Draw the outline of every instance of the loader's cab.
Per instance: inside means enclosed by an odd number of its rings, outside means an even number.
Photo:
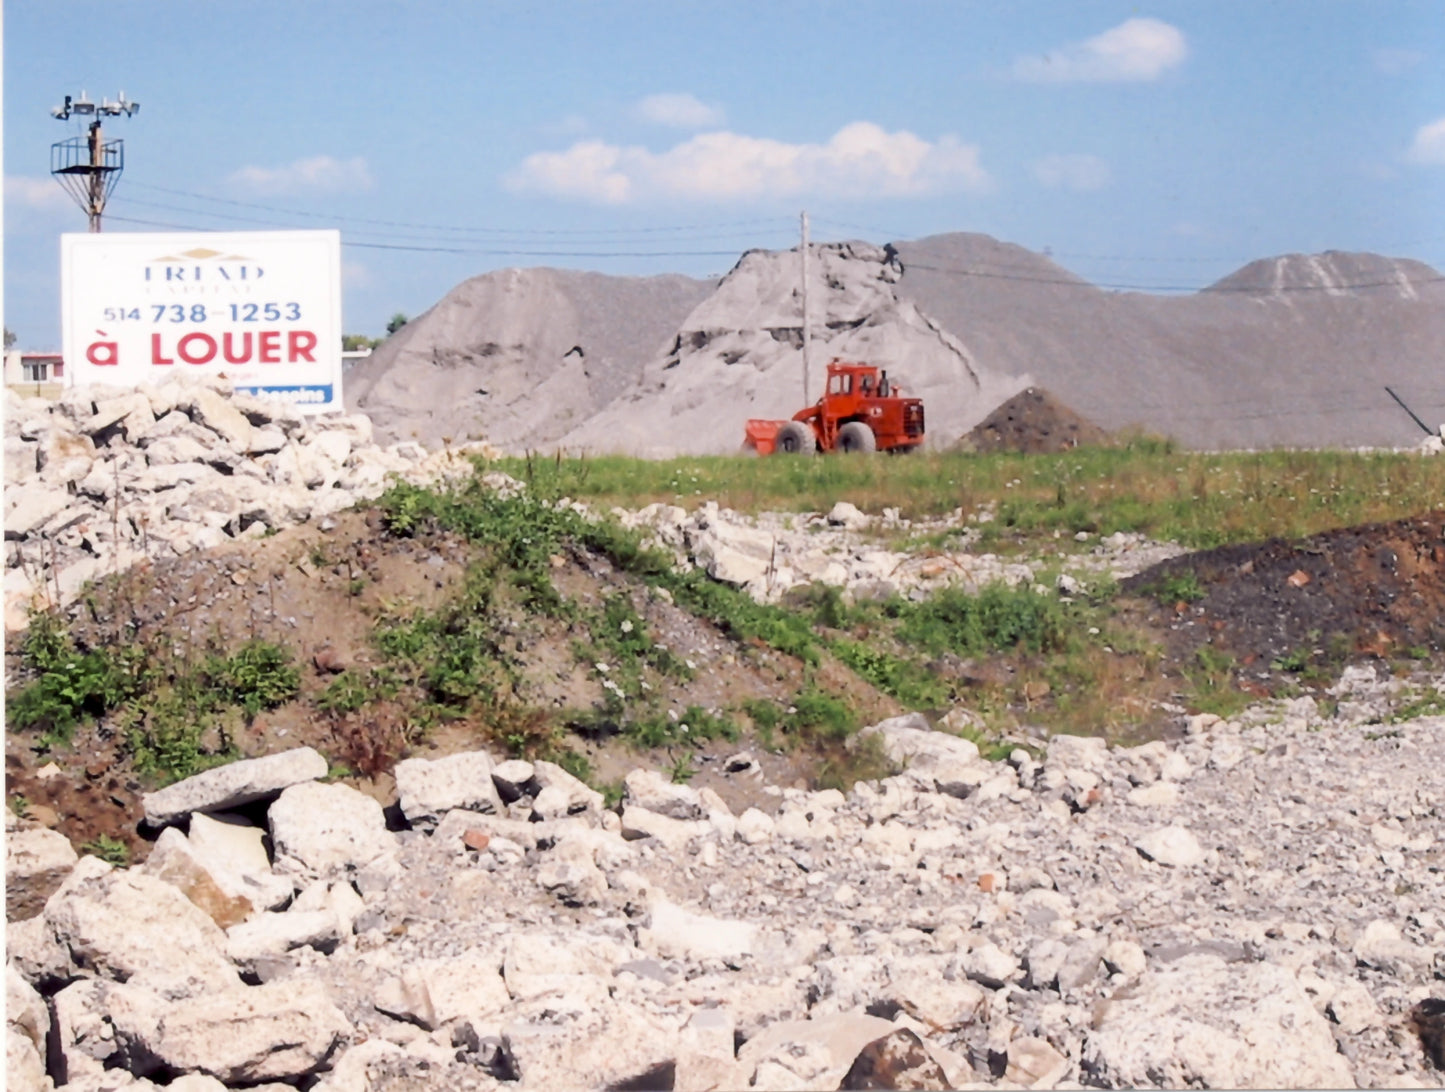
[[[872,365],[835,360],[828,365],[825,393],[815,405],[795,415],[794,419],[812,423],[821,450],[898,450],[919,446],[925,437],[922,400],[902,397],[884,370]],[[858,427],[844,429],[854,422],[866,428],[873,440],[870,445]]]
[[[765,455],[778,451],[793,453],[833,452],[909,451],[924,443],[924,410],[920,398],[904,398],[885,371],[873,365],[835,360],[828,364],[824,393],[815,404],[796,413],[791,421],[748,420],[745,430],[745,445]]]

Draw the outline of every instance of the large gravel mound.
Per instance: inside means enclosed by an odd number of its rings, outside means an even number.
[[[1439,383],[1440,346],[1445,345],[1445,277],[1422,263],[1359,254],[1294,255],[1252,263],[1202,292],[1181,298],[1110,292],[1094,287],[1030,252],[980,235],[950,234],[897,245],[904,269],[897,293],[968,344],[980,368],[1029,378],[1108,431],[1136,425],[1196,448],[1403,446],[1419,441],[1419,429],[1385,392],[1389,385],[1432,427],[1445,420],[1445,390]]]
[[[565,436],[562,444],[574,449],[656,455],[736,451],[748,417],[787,418],[803,406],[801,273],[798,253],[756,251],[747,253],[708,299],[687,316],[670,347],[647,365],[638,388]],[[878,363],[888,368],[896,387],[926,400],[931,444],[950,443],[1024,385],[1014,377],[978,365],[966,340],[949,333],[895,290],[902,272],[893,250],[862,242],[816,246],[809,270],[810,400],[821,395],[826,363],[835,358]]]
[[[415,440],[433,448],[452,442],[486,438],[500,447],[521,451],[545,444],[589,418],[638,381],[642,365],[671,340],[685,315],[712,290],[713,282],[676,275],[641,278],[552,269],[506,270],[475,277],[458,286],[426,313],[410,322],[347,376],[347,408],[371,416],[380,442]]]
[[[858,242],[815,246],[810,267],[811,399],[820,394],[824,365],[834,357],[875,362],[927,405],[930,447],[948,447],[1021,389],[1040,386],[1106,431],[1136,427],[1196,448],[1403,446],[1419,441],[1419,429],[1385,390],[1390,386],[1432,427],[1445,420],[1445,389],[1439,384],[1439,349],[1445,342],[1445,278],[1423,263],[1366,254],[1291,255],[1255,261],[1197,294],[1173,297],[1101,290],[1039,255],[983,235],[956,233],[882,247]],[[430,447],[479,438],[511,451],[554,448],[657,456],[737,451],[747,417],[788,417],[803,405],[801,270],[795,251],[749,251],[719,284],[682,277],[624,278],[549,269],[499,271],[467,281],[373,354],[348,380],[348,406],[371,415],[382,442],[416,439]]]

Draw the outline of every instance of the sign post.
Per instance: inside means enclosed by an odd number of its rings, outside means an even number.
[[[176,372],[229,377],[240,391],[287,402],[308,413],[342,408],[340,234],[336,231],[64,234],[61,243],[63,349],[68,383],[131,386],[159,382]]]

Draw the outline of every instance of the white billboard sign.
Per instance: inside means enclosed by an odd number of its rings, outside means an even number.
[[[70,234],[62,235],[62,296],[63,352],[70,384],[102,383],[127,386],[158,382],[177,372],[228,376],[240,390],[286,401],[309,413],[342,408],[340,238],[338,231]]]

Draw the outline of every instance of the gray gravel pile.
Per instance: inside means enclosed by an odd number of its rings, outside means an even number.
[[[1367,254],[1292,255],[1255,261],[1199,293],[1171,296],[1099,289],[1038,254],[982,235],[955,233],[881,247],[859,242],[815,246],[810,255],[809,302],[814,371],[808,395],[818,398],[825,364],[832,356],[876,362],[927,405],[931,445],[946,448],[1014,394],[1031,385],[1043,387],[1104,429],[1142,428],[1202,449],[1285,446],[1409,446],[1422,440],[1419,429],[1384,390],[1389,385],[1432,429],[1445,420],[1445,394],[1438,381],[1439,347],[1445,343],[1445,279],[1422,263]],[[801,268],[795,251],[749,251],[719,284],[680,277],[624,278],[546,269],[500,271],[468,280],[358,366],[348,385],[348,405],[371,415],[383,439],[416,439],[430,447],[480,437],[512,452],[549,448],[653,455],[736,452],[748,417],[786,418],[803,406]]]
[[[39,916],[10,926],[8,978],[10,1088],[45,1089],[62,1070],[75,1088],[217,1088],[309,1084],[324,1092],[418,1089],[669,1087],[795,1089],[882,1087],[1440,1087],[1443,1074],[1426,1059],[1445,986],[1445,717],[1389,722],[1401,683],[1352,667],[1323,708],[1307,698],[1258,706],[1235,718],[1187,717],[1179,740],[1126,748],[1073,736],[990,763],[966,740],[909,715],[867,729],[904,772],[845,792],[770,788],[773,806],[732,814],[719,796],[640,769],[627,776],[619,810],[556,766],[470,754],[406,761],[395,769],[399,798],[390,828],[379,803],[343,785],[310,781],[325,764],[306,750],[209,772],[147,800],[156,822],[171,822],[145,865],[125,871],[59,851],[52,831],[11,831],[11,877],[25,882],[44,869],[58,887]],[[754,766],[741,755],[726,764],[744,778]]]
[[[638,383],[643,363],[662,350],[688,312],[711,292],[714,282],[681,276],[625,277],[555,269],[506,270],[477,276],[457,286],[427,312],[411,321],[346,376],[345,395],[348,409],[370,415],[383,442],[417,441],[433,449],[478,438],[515,452],[541,448],[588,419]]]

